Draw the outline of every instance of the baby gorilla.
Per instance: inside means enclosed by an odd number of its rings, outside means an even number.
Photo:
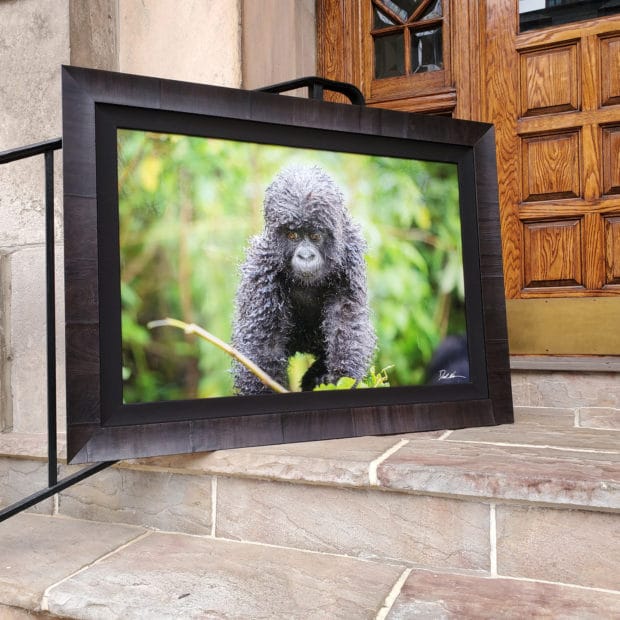
[[[286,385],[289,358],[297,352],[313,354],[315,361],[302,378],[302,390],[310,390],[322,383],[334,383],[343,376],[361,379],[367,374],[374,351],[376,339],[369,313],[364,256],[365,243],[357,226],[353,224],[344,205],[343,195],[330,176],[318,167],[290,167],[280,172],[266,191],[264,203],[265,230],[250,243],[241,272],[241,281],[237,292],[235,316],[233,324],[233,345],[282,385]],[[242,395],[270,392],[262,382],[238,363],[233,362],[234,390]]]

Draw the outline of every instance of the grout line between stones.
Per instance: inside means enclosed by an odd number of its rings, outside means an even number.
[[[215,538],[216,534],[216,525],[217,503],[217,476],[213,476],[211,480],[211,536]]]
[[[490,529],[489,527],[490,534],[490,573],[492,577],[498,577],[497,564],[497,534],[496,511],[496,503],[490,503]]]
[[[401,591],[403,586],[413,569],[409,568],[404,570],[386,597],[382,606],[376,615],[375,620],[384,620],[394,604]]]
[[[536,449],[538,450],[545,449],[569,452],[589,453],[598,454],[618,454],[620,450],[586,448],[568,447],[563,447],[545,444],[527,444],[500,442],[476,440],[466,440],[457,438],[449,441],[454,443],[475,444],[488,445],[504,447],[512,447]]]
[[[615,590],[597,587],[595,586],[587,586],[565,582],[554,581],[521,577],[501,575],[498,575],[499,578],[504,579],[532,583],[541,583],[560,586],[564,587],[609,594],[619,595],[620,590]]]
[[[279,550],[292,551],[309,555],[315,555],[340,558],[371,564],[389,565],[401,567],[406,563],[395,558],[369,558],[342,553],[309,549],[251,540],[244,540],[229,538],[223,536],[219,536],[212,539],[210,535],[186,533],[175,530],[158,530],[151,532],[157,535],[166,535],[192,538],[207,541],[213,540],[217,542],[230,543],[236,545],[246,545]],[[414,565],[410,570],[423,570],[432,571],[432,567],[427,567],[420,565]]]
[[[439,441],[445,440],[447,438],[455,431],[451,430],[447,430],[439,437],[438,438]]]
[[[581,428],[580,413],[580,408],[575,408],[574,413],[574,426],[577,428]]]
[[[368,469],[368,476],[370,485],[377,486],[379,485],[377,470],[380,465],[391,456],[397,452],[401,448],[409,443],[409,439],[402,439],[370,463]]]
[[[72,578],[93,567],[110,557],[152,534],[152,530],[149,530],[144,532],[136,537],[105,554],[88,564],[75,571],[62,579],[46,588],[42,596],[40,606],[41,611],[48,612],[49,596],[51,590]]]

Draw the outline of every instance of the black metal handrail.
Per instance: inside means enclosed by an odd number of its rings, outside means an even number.
[[[55,243],[54,220],[54,151],[62,148],[62,140],[58,138],[6,151],[0,153],[0,165],[43,154],[45,166],[45,247],[46,282],[46,341],[47,411],[48,465],[48,487],[0,510],[0,522],[25,510],[82,480],[112,465],[115,462],[104,462],[86,467],[58,482],[57,427],[57,397],[55,317]]]
[[[350,100],[351,104],[365,106],[365,99],[363,94],[357,87],[352,84],[315,76],[308,76],[255,89],[259,91],[277,94],[305,87],[308,89],[308,98],[319,100],[323,100],[324,91],[327,90],[342,94]]]

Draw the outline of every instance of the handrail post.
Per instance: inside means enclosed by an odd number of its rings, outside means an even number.
[[[56,342],[55,331],[56,327],[55,314],[55,243],[54,220],[54,150],[46,150],[44,154],[45,162],[45,213],[46,279],[46,315],[47,357],[47,418],[48,440],[48,487],[54,487],[58,481],[57,458],[57,398],[56,389],[57,385],[56,374]]]

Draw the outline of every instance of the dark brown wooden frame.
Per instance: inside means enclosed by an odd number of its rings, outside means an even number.
[[[63,120],[67,406],[67,449],[69,462],[76,463],[289,442],[506,423],[513,421],[503,288],[493,127],[485,124],[158,79],[63,66]],[[221,398],[126,405],[122,403],[116,171],[116,131],[118,127],[234,139],[347,152],[359,152],[457,163],[458,167],[471,382],[464,384]]]

